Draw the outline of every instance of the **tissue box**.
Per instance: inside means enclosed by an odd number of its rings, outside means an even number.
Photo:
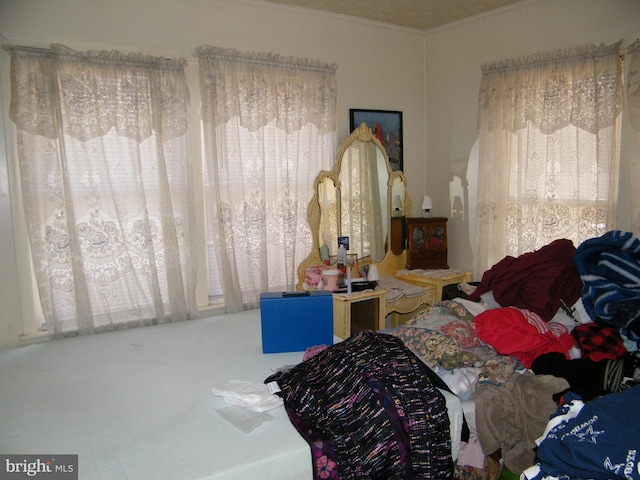
[[[262,346],[263,353],[271,353],[303,351],[312,346],[324,344],[333,345],[333,300],[331,292],[322,290],[300,292],[277,292],[261,293],[260,298]]]

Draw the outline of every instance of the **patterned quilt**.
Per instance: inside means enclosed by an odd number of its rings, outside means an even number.
[[[431,368],[435,370],[439,367],[449,370],[467,367],[474,367],[480,369],[479,383],[504,384],[515,370],[524,366],[513,357],[498,354],[494,348],[484,343],[476,334],[473,315],[460,303],[454,300],[449,300],[435,303],[416,315],[406,324],[393,333],[401,339],[403,343],[427,364]]]

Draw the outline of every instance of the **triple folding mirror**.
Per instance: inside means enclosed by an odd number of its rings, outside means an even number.
[[[315,194],[308,207],[308,219],[313,238],[313,247],[309,257],[298,266],[299,279],[304,279],[305,269],[321,263],[321,248],[332,257],[337,254],[338,237],[349,237],[349,253],[357,258],[370,258],[372,263],[381,262],[390,250],[391,228],[391,215],[400,216],[411,210],[404,174],[399,171],[392,171],[386,152],[367,125],[363,123],[341,144],[334,167],[331,171],[322,171],[315,180]]]

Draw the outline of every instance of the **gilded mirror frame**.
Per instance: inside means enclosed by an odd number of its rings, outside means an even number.
[[[314,195],[307,207],[307,218],[312,238],[312,248],[309,256],[298,265],[298,289],[303,289],[306,269],[322,264],[320,250],[321,246],[320,233],[321,221],[329,221],[323,218],[323,210],[320,203],[324,201],[321,191],[333,185],[335,193],[336,203],[335,212],[324,214],[337,223],[337,231],[340,232],[342,227],[342,220],[341,215],[342,209],[341,200],[342,184],[340,176],[342,165],[342,160],[349,147],[356,142],[372,143],[382,155],[388,173],[386,188],[386,218],[385,253],[383,258],[376,263],[381,275],[392,275],[395,270],[404,267],[406,252],[396,256],[391,250],[391,228],[392,204],[396,201],[393,197],[398,196],[398,185],[404,190],[404,198],[400,198],[403,215],[410,215],[412,207],[412,202],[408,193],[406,177],[402,171],[392,170],[389,159],[383,146],[366,124],[362,123],[343,141],[337,154],[335,163],[331,171],[324,170],[319,173],[314,182]]]

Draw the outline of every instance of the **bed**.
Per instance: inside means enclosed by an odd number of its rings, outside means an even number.
[[[250,431],[244,431],[220,415],[225,409],[238,408],[212,392],[234,381],[260,385],[267,377],[301,362],[305,352],[262,354],[260,309],[223,316],[58,340],[0,351],[0,453],[21,455],[78,455],[78,479],[128,479],[226,479],[312,479],[312,465],[310,447],[291,424],[282,407],[265,411],[271,418]],[[462,422],[460,403],[454,395],[443,392],[452,411],[452,422]]]
[[[405,326],[377,332],[377,335],[395,337],[439,378],[460,401],[468,431],[448,425],[450,438],[463,438],[452,457],[455,462],[447,475],[423,478],[531,478],[640,478],[636,452],[640,439],[640,420],[632,413],[640,396],[637,339],[632,340],[638,311],[640,240],[623,232],[612,232],[576,249],[569,240],[554,241],[539,250],[516,258],[508,257],[486,272],[478,286],[460,285],[461,297],[435,303],[416,314]],[[310,366],[307,361],[291,373],[279,373],[269,378],[285,385],[284,394],[290,418],[315,451],[314,459],[323,459],[313,478],[332,478],[335,465],[365,464],[373,455],[358,451],[341,437],[362,434],[338,428],[341,421],[351,429],[353,412],[339,412],[337,419],[322,412],[349,403],[365,430],[374,425],[368,403],[364,408],[351,398],[361,400],[368,390],[362,386],[362,379],[395,377],[395,372],[384,370],[384,365],[404,366],[412,361],[408,358],[386,357],[388,350],[372,347],[368,338],[352,340],[355,345],[350,353],[341,351],[335,360],[329,354]],[[392,452],[398,443],[389,444],[393,430],[371,450],[386,457],[382,467],[372,464],[380,478],[406,478],[385,470],[392,462],[402,463]],[[379,403],[405,406],[403,397],[392,393],[403,378],[376,387],[391,396]],[[333,452],[326,431],[337,437],[333,450],[345,449],[352,457]],[[609,312],[612,321],[606,322],[599,314],[597,323],[592,320],[593,311]],[[326,388],[324,372],[340,387]],[[430,402],[438,393],[425,391],[423,401]],[[413,412],[409,405],[404,411],[408,419]],[[416,469],[423,467],[419,458],[413,464]],[[374,432],[385,428],[376,422]],[[367,474],[348,478],[370,478]],[[442,424],[432,428],[448,428]]]
[[[640,419],[630,413],[638,401],[638,356],[625,339],[612,335],[602,344],[586,331],[567,344],[569,332],[581,325],[593,326],[588,310],[609,311],[614,332],[622,325],[630,335],[636,326],[629,318],[623,323],[621,311],[634,312],[633,295],[614,288],[615,313],[603,305],[603,282],[613,282],[606,271],[597,271],[580,255],[577,278],[571,270],[576,252],[561,241],[559,258],[545,249],[525,258],[509,259],[485,275],[479,285],[457,299],[437,302],[416,314],[406,325],[385,331],[359,333],[367,342],[379,336],[389,351],[399,352],[404,360],[395,366],[414,365],[411,375],[424,373],[424,378],[410,377],[422,385],[423,402],[436,407],[437,433],[423,427],[425,438],[448,456],[451,478],[469,479],[512,478],[526,471],[529,478],[540,480],[562,468],[571,472],[571,453],[594,442],[562,443],[557,431],[567,428],[572,432],[596,423],[592,415],[599,416],[603,441],[597,457],[589,452],[585,458],[602,459],[601,464],[579,466],[588,472],[598,471],[607,458],[616,475],[595,478],[640,478],[635,449],[640,442]],[[225,316],[61,340],[0,351],[0,452],[19,454],[78,454],[79,478],[104,479],[291,479],[336,478],[319,469],[310,437],[301,436],[294,410],[280,407],[267,411],[271,418],[247,433],[225,419],[221,412],[230,405],[212,390],[234,379],[257,384],[282,379],[286,389],[275,394],[286,398],[291,386],[302,385],[300,372],[310,365],[322,366],[331,352],[345,352],[353,340],[307,352],[262,354],[259,309]],[[617,233],[616,243],[606,236],[605,254],[611,256],[611,244],[640,246],[639,240]],[[528,329],[525,334],[537,342],[523,343],[517,329],[500,331],[500,324],[513,326],[516,316]],[[585,286],[574,301],[576,280]],[[348,387],[337,394],[351,400]],[[493,338],[513,340],[492,346]],[[353,356],[361,359],[360,350],[352,348]],[[336,375],[320,377],[337,383]],[[313,393],[323,393],[322,381]],[[537,274],[546,276],[546,289]],[[532,303],[529,292],[536,288]]]
[[[259,310],[170,324],[58,340],[0,351],[0,453],[7,454],[78,454],[79,479],[106,480],[182,479],[310,479],[310,454],[308,446],[291,425],[282,408],[267,411],[274,418],[247,434],[223,419],[217,411],[229,406],[223,398],[212,394],[213,389],[231,380],[260,383],[276,369],[302,361],[303,352],[262,354]]]

